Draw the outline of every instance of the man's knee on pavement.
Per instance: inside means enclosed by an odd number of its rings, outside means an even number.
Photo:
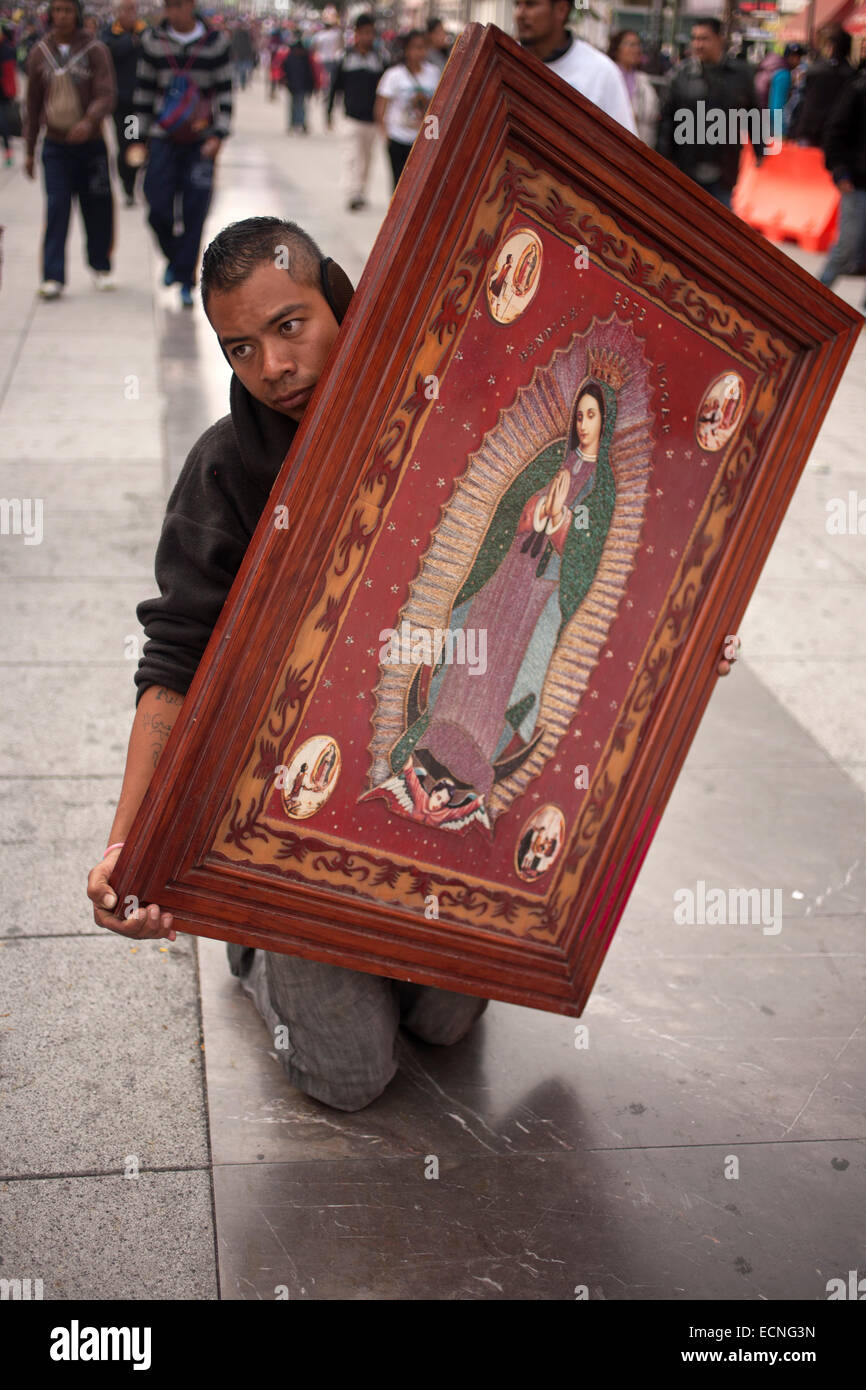
[[[401,1024],[409,1032],[420,1040],[431,1045],[451,1046],[465,1038],[487,1007],[489,1000],[425,986],[403,986],[401,996],[402,1003]]]
[[[279,1057],[290,1080],[307,1094],[337,1109],[349,1111],[362,1109],[381,1095],[397,1071],[396,1045],[399,1009],[390,982],[371,976],[276,953],[266,953],[269,1003],[288,1028],[288,1047]]]

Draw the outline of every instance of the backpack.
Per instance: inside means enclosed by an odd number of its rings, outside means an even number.
[[[213,110],[210,98],[203,93],[197,84],[187,73],[194,60],[196,51],[207,38],[207,32],[192,47],[184,67],[180,68],[170,50],[166,53],[173,73],[171,82],[165,94],[156,123],[163,130],[170,141],[177,144],[190,144],[199,140],[213,122]]]
[[[78,89],[70,73],[70,69],[89,52],[95,44],[95,40],[72,55],[63,66],[59,65],[44,39],[40,44],[52,70],[44,110],[47,127],[65,135],[82,119],[84,113]]]

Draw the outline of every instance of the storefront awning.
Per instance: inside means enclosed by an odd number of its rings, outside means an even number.
[[[861,35],[866,34],[866,3],[861,3],[844,19],[844,27],[853,35]]]
[[[813,22],[813,30],[815,35],[828,24],[841,22],[845,28],[849,28],[846,16],[854,9],[853,0],[815,0]],[[786,42],[808,42],[807,26],[809,21],[809,9],[807,5],[803,10],[789,18],[780,28],[777,34],[777,41]]]

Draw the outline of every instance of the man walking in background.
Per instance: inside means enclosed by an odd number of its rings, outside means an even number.
[[[717,19],[694,20],[692,28],[691,56],[673,70],[662,105],[657,146],[658,151],[729,209],[738,174],[741,152],[740,123],[729,114],[745,110],[749,115],[749,127],[756,159],[760,163],[764,153],[763,143],[753,130],[760,113],[750,68],[726,54],[721,24]],[[694,131],[695,138],[679,139],[677,124]],[[716,112],[722,113],[724,130],[720,132],[713,117]],[[707,137],[711,128],[714,138],[711,143]]]
[[[312,62],[300,31],[295,31],[291,36],[289,49],[283,65],[283,78],[289,94],[288,125],[288,132],[300,131],[303,135],[308,133],[307,118],[307,101],[316,89]]]
[[[375,27],[372,15],[363,14],[355,21],[354,44],[337,65],[329,96],[327,115],[330,124],[337,94],[342,92],[347,123],[344,151],[344,165],[348,196],[348,210],[356,211],[366,207],[366,191],[373,151],[376,145],[375,102],[378,83],[384,71],[384,62],[374,47]]]
[[[130,146],[138,141],[137,123],[134,119],[134,95],[136,83],[136,70],[141,48],[141,36],[147,26],[137,16],[136,0],[121,0],[117,6],[115,22],[104,29],[102,38],[112,58],[117,88],[117,105],[113,114],[117,144],[117,171],[124,190],[126,206],[133,206],[137,167],[127,162],[127,152]]]
[[[149,220],[167,262],[163,280],[166,287],[178,282],[183,306],[191,307],[204,223],[212,197],[215,163],[223,140],[229,135],[232,115],[232,76],[228,32],[211,27],[194,9],[194,0],[166,0],[164,20],[143,35],[134,103],[142,141],[148,140],[148,164],[143,189],[150,208]],[[181,206],[182,230],[175,232],[177,203]]]
[[[522,47],[532,53],[571,86],[632,133],[637,134],[634,117],[623,76],[614,62],[589,44],[573,36],[566,26],[572,7],[571,0],[515,0],[514,15],[516,36]]]
[[[850,81],[845,83],[825,129],[824,146],[825,162],[841,194],[839,234],[820,277],[821,283],[830,288],[839,275],[860,275],[866,266],[866,71],[861,71]],[[866,299],[861,310],[866,314]]]
[[[62,292],[66,282],[65,251],[73,196],[77,196],[85,226],[88,259],[97,289],[112,289],[110,257],[113,238],[113,206],[106,145],[102,133],[102,120],[113,112],[117,97],[113,69],[106,46],[85,34],[80,0],[53,0],[49,11],[50,33],[32,48],[27,65],[26,148],[25,171],[28,178],[35,178],[35,148],[42,125],[46,128],[42,151],[46,196],[46,226],[43,247],[43,279],[39,294],[46,299],[56,299]]]

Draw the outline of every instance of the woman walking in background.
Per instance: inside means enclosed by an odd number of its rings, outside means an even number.
[[[375,120],[386,137],[395,189],[441,74],[439,70],[427,60],[427,44],[425,34],[419,30],[411,30],[405,40],[403,62],[387,69],[378,83],[375,113]]]
[[[650,79],[642,69],[644,58],[640,36],[633,30],[620,30],[613,35],[609,45],[608,54],[619,67],[623,75],[634,115],[638,134],[643,141],[654,148],[659,117],[659,101]]]

